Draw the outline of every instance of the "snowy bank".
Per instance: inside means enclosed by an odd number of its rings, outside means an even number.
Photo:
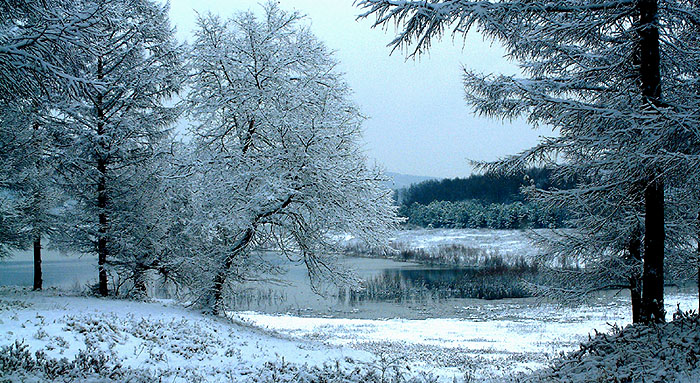
[[[568,382],[607,381],[613,376],[629,377],[639,370],[665,379],[667,371],[678,371],[678,382],[698,382],[697,357],[700,347],[698,319],[678,331],[677,322],[657,327],[663,332],[635,333],[614,328],[611,336],[599,336],[569,357],[552,362],[551,357],[562,351],[574,351],[592,328],[609,329],[608,323],[626,323],[625,307],[620,305],[595,306],[571,309],[515,304],[509,310],[502,302],[493,307],[494,312],[458,318],[437,318],[420,320],[382,319],[313,318],[231,311],[228,318],[207,316],[170,301],[139,302],[76,296],[53,290],[38,293],[18,288],[0,288],[0,382],[237,382],[246,383],[307,382],[350,383],[427,382],[507,381],[515,374],[545,367],[534,375],[517,377],[524,381]],[[695,297],[677,293],[667,303],[678,301],[684,309],[698,305]],[[664,356],[669,364],[653,369]],[[609,344],[615,352],[610,357],[601,355],[609,353]],[[620,348],[619,344],[634,344],[633,348]]]
[[[284,375],[281,371],[303,371],[317,369],[322,372],[324,363],[342,368],[341,363],[350,372],[373,362],[373,356],[366,352],[299,340],[292,340],[221,318],[205,316],[168,301],[148,303],[88,297],[65,296],[59,291],[34,292],[24,289],[0,288],[0,355],[0,381],[120,381],[147,381],[154,377],[172,382],[206,381],[211,382],[264,382],[264,372]],[[53,375],[56,371],[23,371],[30,367],[41,369],[42,360],[47,360],[45,368],[74,368],[76,363],[82,367],[107,370],[81,376],[77,371],[65,371],[64,379]],[[24,370],[16,358],[22,359]]]

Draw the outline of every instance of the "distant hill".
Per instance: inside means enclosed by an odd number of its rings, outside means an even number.
[[[434,177],[422,176],[411,175],[391,172],[385,172],[385,175],[392,179],[394,183],[388,183],[387,186],[392,189],[397,190],[403,188],[409,187],[410,185],[430,180],[434,180],[438,178]]]

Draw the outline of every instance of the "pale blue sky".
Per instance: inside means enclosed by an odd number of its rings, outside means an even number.
[[[468,37],[466,47],[462,49],[463,39],[453,41],[449,36],[433,46],[430,53],[417,60],[406,60],[403,52],[396,52],[390,56],[390,49],[386,45],[393,37],[393,30],[370,29],[370,20],[354,20],[360,10],[352,6],[353,0],[280,0],[281,7],[286,10],[297,10],[308,16],[312,31],[333,50],[354,93],[354,98],[368,119],[364,125],[367,156],[392,172],[439,177],[468,176],[471,172],[467,159],[490,160],[525,149],[535,144],[539,135],[549,135],[549,130],[534,131],[521,121],[503,123],[475,116],[465,103],[462,85],[462,65],[478,71],[487,72],[515,73],[516,68],[502,58],[503,50],[486,42],[476,33]],[[210,11],[225,17],[250,9],[257,12],[262,9],[258,0],[171,0],[171,19],[177,27],[180,38],[188,39],[196,21],[194,10],[203,13]]]

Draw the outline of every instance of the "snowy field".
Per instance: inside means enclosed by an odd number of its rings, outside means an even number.
[[[535,299],[515,299],[492,301],[473,300],[473,305],[461,308],[462,315],[457,318],[438,318],[418,320],[395,319],[375,320],[331,318],[303,318],[286,315],[269,315],[252,312],[231,313],[232,317],[246,323],[298,339],[320,341],[327,345],[343,346],[403,360],[422,369],[437,371],[444,377],[468,375],[479,379],[496,378],[543,367],[547,361],[563,352],[572,351],[594,331],[607,332],[613,323],[623,326],[632,322],[628,297],[623,294],[605,294],[592,301],[589,306],[570,308],[539,302]],[[681,310],[697,309],[697,294],[693,291],[680,291],[673,289],[667,293],[666,304],[669,319],[679,306]],[[454,300],[461,303],[465,300]]]
[[[393,244],[400,248],[421,249],[433,249],[441,246],[460,245],[470,248],[478,248],[497,252],[502,255],[513,256],[532,256],[536,254],[535,249],[529,243],[526,231],[516,230],[472,229],[411,229],[411,230],[399,230],[392,240]],[[542,234],[545,230],[539,229],[534,231]]]
[[[192,381],[196,376],[211,381],[245,381],[249,375],[258,373],[269,363],[289,363],[314,366],[341,362],[349,368],[357,366],[399,366],[409,372],[430,371],[449,383],[454,378],[497,379],[515,372],[539,368],[559,352],[573,350],[595,329],[607,331],[611,323],[625,324],[629,322],[625,297],[618,296],[607,304],[570,309],[520,300],[495,302],[465,309],[465,317],[417,320],[395,319],[376,320],[302,317],[231,311],[229,319],[205,316],[170,301],[146,303],[65,295],[55,290],[41,293],[6,287],[0,290],[0,347],[21,340],[33,351],[41,350],[51,357],[72,359],[81,350],[103,350],[124,366],[158,371],[172,381]],[[677,303],[683,309],[696,308],[697,300],[694,294],[674,291],[667,297],[667,310],[674,310]]]

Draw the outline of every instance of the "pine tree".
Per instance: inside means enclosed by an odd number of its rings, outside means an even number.
[[[51,163],[53,136],[56,132],[52,126],[50,114],[52,100],[72,92],[79,86],[86,84],[85,80],[76,75],[81,63],[75,54],[83,49],[81,40],[96,33],[92,26],[100,16],[100,7],[98,3],[80,9],[72,2],[61,0],[42,1],[13,1],[0,3],[0,194],[2,201],[0,208],[0,256],[7,255],[9,249],[34,247],[34,290],[42,289],[41,262],[42,236],[50,231],[52,218],[50,209],[59,203],[57,190],[53,181]]]
[[[659,8],[656,0],[578,1],[511,1],[501,2],[450,0],[424,2],[416,1],[365,0],[358,3],[368,11],[362,16],[377,15],[376,26],[395,22],[403,28],[392,43],[394,47],[408,47],[415,42],[414,55],[430,48],[430,42],[452,28],[453,33],[462,34],[477,26],[482,34],[503,43],[509,57],[519,63],[525,78],[464,73],[467,99],[480,114],[508,119],[525,114],[533,125],[551,127],[559,133],[532,149],[497,163],[500,169],[521,167],[527,164],[549,163],[562,178],[580,176],[592,182],[580,185],[573,193],[587,193],[608,202],[601,204],[610,207],[617,201],[636,200],[641,202],[643,266],[640,322],[664,321],[663,291],[664,281],[664,259],[666,244],[664,191],[670,184],[686,184],[684,177],[670,177],[671,173],[683,167],[697,169],[698,86],[696,81],[698,64],[698,7],[691,1],[667,1]],[[585,175],[606,175],[601,180]]]
[[[63,181],[76,203],[65,211],[66,224],[60,241],[63,246],[82,253],[98,253],[98,293],[103,296],[108,294],[108,264],[120,256],[124,239],[120,232],[125,224],[134,225],[143,224],[132,220],[128,210],[138,203],[140,185],[133,183],[142,179],[138,171],[149,168],[146,164],[158,155],[163,141],[168,137],[170,126],[178,117],[179,109],[168,105],[169,97],[178,92],[182,83],[181,50],[175,42],[174,31],[169,24],[167,7],[149,0],[127,1],[115,0],[102,4],[102,19],[93,27],[101,31],[97,35],[85,38],[82,43],[87,49],[81,58],[86,63],[79,76],[88,81],[57,107],[66,124],[66,132],[60,145],[64,148],[60,166],[65,177]]]

